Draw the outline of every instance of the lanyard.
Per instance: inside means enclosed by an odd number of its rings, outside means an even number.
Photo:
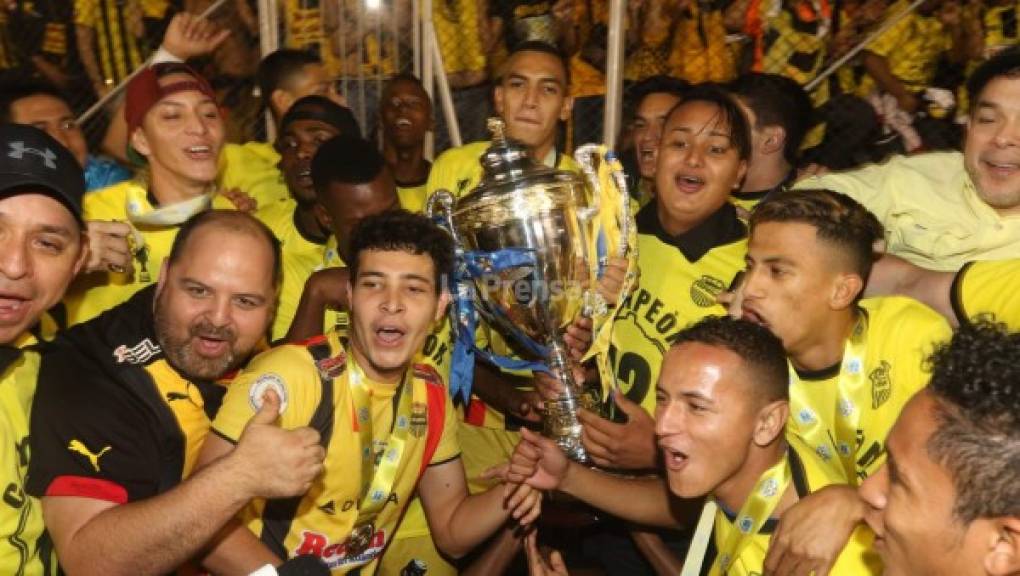
[[[397,406],[392,429],[377,463],[373,447],[374,441],[370,391],[364,375],[351,354],[348,378],[359,435],[361,455],[361,499],[358,518],[354,526],[371,525],[388,500],[406,451],[408,437],[412,428],[412,411],[415,404],[425,405],[427,401],[424,384],[413,377],[413,370],[408,370],[397,392],[399,396],[395,401]]]
[[[859,309],[859,317],[850,336],[846,342],[842,361],[836,383],[837,403],[834,421],[827,421],[828,410],[817,388],[802,382],[794,370],[790,369],[790,391],[791,421],[793,432],[803,439],[826,463],[834,456],[830,446],[835,445],[836,453],[842,464],[848,482],[853,482],[856,477],[855,455],[857,440],[857,432],[864,400],[865,361],[868,325],[867,313]]]
[[[720,548],[715,562],[709,572],[710,576],[719,576],[725,574],[771,516],[781,500],[792,478],[788,451],[779,461],[761,475],[752,492],[745,501],[736,517],[735,528]],[[720,506],[716,517],[718,522],[727,521]]]

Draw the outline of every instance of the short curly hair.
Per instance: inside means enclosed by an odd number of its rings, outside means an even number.
[[[780,192],[758,205],[752,213],[749,222],[752,236],[756,227],[767,222],[788,222],[808,224],[816,229],[817,237],[844,251],[850,256],[856,272],[866,284],[876,255],[875,244],[884,237],[884,228],[874,214],[849,196],[826,189],[800,189]]]
[[[950,472],[956,491],[955,516],[965,524],[979,518],[1007,516],[1020,517],[1020,333],[1009,333],[1004,325],[983,319],[970,326],[962,326],[949,342],[941,345],[929,359],[932,375],[929,390],[937,402],[937,428],[928,441],[927,450],[931,458]]]
[[[680,331],[672,341],[671,350],[685,343],[699,343],[728,350],[738,355],[749,368],[754,380],[753,384],[761,399],[767,402],[779,400],[787,400],[789,396],[789,370],[785,352],[781,340],[764,327],[756,323],[741,319],[734,319],[728,316],[708,316]]]
[[[360,253],[372,250],[383,251],[404,251],[416,255],[426,254],[433,260],[437,293],[444,285],[444,280],[449,278],[453,271],[454,245],[450,235],[431,221],[428,217],[401,209],[387,211],[367,217],[360,221],[352,233],[350,253],[352,259],[348,263],[351,281],[357,278]]]

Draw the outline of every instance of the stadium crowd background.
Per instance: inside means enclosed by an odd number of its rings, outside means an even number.
[[[999,0],[960,2],[929,0],[913,7],[907,0],[643,0],[625,2],[624,94],[620,149],[628,149],[636,84],[652,76],[668,75],[690,83],[731,81],[747,70],[786,75],[808,88],[814,107],[803,159],[842,169],[895,152],[957,147],[960,133],[957,122],[968,98],[961,85],[966,73],[985,57],[1018,41],[1016,4]],[[256,77],[261,45],[307,49],[318,56],[367,134],[376,134],[378,101],[383,81],[396,73],[416,71],[413,20],[421,10],[407,0],[282,0],[258,6],[252,0],[226,0],[211,16],[232,34],[214,53],[195,63],[214,86],[220,103],[228,112],[228,142],[243,142],[267,137]],[[561,136],[561,148],[571,150],[584,142],[601,141],[605,98],[609,9],[606,0],[435,0],[431,17],[464,143],[484,138],[493,77],[514,43],[531,38],[553,42],[569,56],[574,111]],[[7,0],[0,14],[0,86],[41,79],[62,89],[78,114],[119,83],[157,47],[172,16],[181,9],[198,14],[213,4],[207,0]],[[110,136],[115,100],[83,125],[90,147],[128,164]],[[451,145],[437,104],[434,155]],[[818,74],[861,43],[864,48],[829,75]],[[910,10],[870,43],[863,43],[882,23]],[[280,24],[269,45],[259,34],[272,31],[272,21]],[[279,12],[273,20],[258,13],[268,5]]]

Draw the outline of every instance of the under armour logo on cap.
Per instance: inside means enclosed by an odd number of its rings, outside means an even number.
[[[10,150],[7,157],[19,160],[23,160],[26,153],[38,156],[43,160],[45,166],[50,169],[56,170],[57,166],[56,162],[57,156],[51,149],[47,148],[41,150],[37,148],[29,147],[25,146],[23,141],[9,142]]]

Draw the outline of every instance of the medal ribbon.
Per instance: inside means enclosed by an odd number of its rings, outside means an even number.
[[[788,452],[779,461],[761,475],[754,488],[743,504],[734,523],[736,529],[732,531],[724,544],[719,547],[719,552],[708,576],[720,576],[726,574],[736,560],[776,509],[792,478]],[[717,523],[728,521],[720,505],[716,518]]]
[[[413,370],[409,368],[398,391],[397,408],[394,418],[392,431],[381,454],[379,462],[375,463],[374,441],[370,391],[363,373],[351,354],[349,358],[349,386],[352,397],[355,417],[358,423],[361,454],[361,499],[355,530],[364,525],[371,525],[388,500],[406,451],[407,439],[411,429],[411,416],[414,403],[427,404],[427,391],[424,380],[413,377]]]
[[[138,188],[132,188],[128,190],[125,209],[130,223],[137,226],[164,228],[182,224],[193,216],[209,208],[212,203],[212,194],[205,194],[186,200],[157,208],[145,209],[148,202],[145,191]]]
[[[828,420],[829,409],[816,387],[802,381],[790,365],[790,402],[792,431],[815,449],[817,455],[827,462],[834,456],[830,447],[835,442],[834,447],[843,467],[847,482],[853,486],[857,477],[855,459],[858,427],[863,403],[868,401],[864,384],[865,372],[866,339],[868,328],[867,311],[858,310],[858,319],[850,336],[846,342],[837,382],[837,404],[834,422]],[[830,437],[830,431],[835,434],[835,438]]]

